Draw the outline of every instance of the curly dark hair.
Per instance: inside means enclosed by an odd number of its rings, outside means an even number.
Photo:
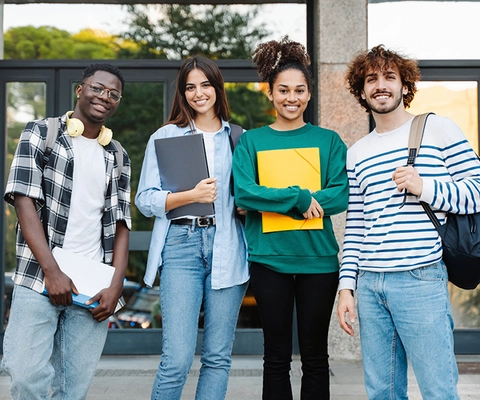
[[[298,42],[292,41],[285,35],[280,42],[273,40],[259,45],[252,54],[252,58],[258,73],[262,81],[269,83],[270,90],[273,90],[273,85],[278,74],[286,70],[293,69],[298,70],[304,74],[310,92],[312,92],[314,87],[313,78],[310,69],[310,58],[304,46]]]
[[[372,112],[367,103],[361,96],[364,89],[365,76],[371,71],[382,71],[395,66],[400,75],[403,84],[407,89],[407,93],[403,95],[403,101],[405,108],[408,108],[417,90],[416,84],[420,79],[421,76],[417,61],[409,58],[391,50],[386,49],[382,43],[368,51],[362,52],[357,55],[350,64],[345,79],[349,90],[354,96],[360,104],[367,112]]]
[[[94,75],[98,71],[103,71],[108,72],[114,75],[119,79],[121,83],[122,91],[123,92],[125,85],[125,81],[121,72],[117,67],[109,63],[96,63],[88,66],[83,72],[83,80],[89,77]]]

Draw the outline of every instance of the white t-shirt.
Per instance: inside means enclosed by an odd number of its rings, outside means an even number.
[[[103,260],[102,233],[102,219],[105,202],[106,184],[106,178],[104,154],[103,148],[96,139],[89,139],[81,135],[72,139],[74,155],[73,186],[70,210],[63,248],[99,261]]]
[[[215,177],[215,164],[214,160],[215,156],[215,135],[221,131],[215,132],[204,132],[197,129],[197,133],[202,133],[204,138],[205,147],[208,167],[210,177]],[[223,126],[222,128],[221,130],[223,130]]]

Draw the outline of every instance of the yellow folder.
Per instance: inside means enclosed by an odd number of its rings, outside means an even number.
[[[313,191],[321,190],[320,160],[320,152],[318,148],[296,148],[290,149],[259,151],[257,154],[258,163],[259,185],[275,188],[285,188],[291,186],[296,186]],[[304,230],[323,229],[323,220],[320,218],[298,220],[285,215],[267,212],[262,212],[262,233],[291,230]]]

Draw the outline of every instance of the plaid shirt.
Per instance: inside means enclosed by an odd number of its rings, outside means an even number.
[[[13,160],[4,196],[5,201],[13,205],[15,194],[24,195],[35,200],[37,212],[48,232],[48,241],[51,249],[57,246],[62,247],[67,226],[71,200],[74,160],[72,140],[66,132],[66,115],[60,116],[59,134],[49,157],[45,156],[45,151],[48,122],[46,119],[29,122],[23,131]],[[117,149],[112,142],[104,147],[104,154],[106,170],[105,178],[106,190],[104,210],[102,219],[103,235],[104,263],[112,265],[114,239],[116,231],[116,221],[124,221],[131,230],[130,199],[130,162],[127,152],[123,150],[123,166],[120,179],[115,154]],[[18,227],[16,246],[17,246],[17,266],[13,279],[15,283],[32,289],[38,292],[43,292],[43,271],[33,255],[22,234],[21,227]],[[42,209],[46,203],[47,224],[44,223]]]

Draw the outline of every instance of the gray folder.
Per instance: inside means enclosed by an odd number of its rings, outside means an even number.
[[[208,166],[206,157],[205,146],[202,134],[190,134],[188,135],[157,139],[155,141],[155,146],[161,181],[162,189],[174,192],[179,192],[193,189],[201,180],[209,177]],[[170,219],[188,216],[206,216],[214,214],[214,207],[213,203],[193,203],[170,210],[167,214],[167,218]]]

